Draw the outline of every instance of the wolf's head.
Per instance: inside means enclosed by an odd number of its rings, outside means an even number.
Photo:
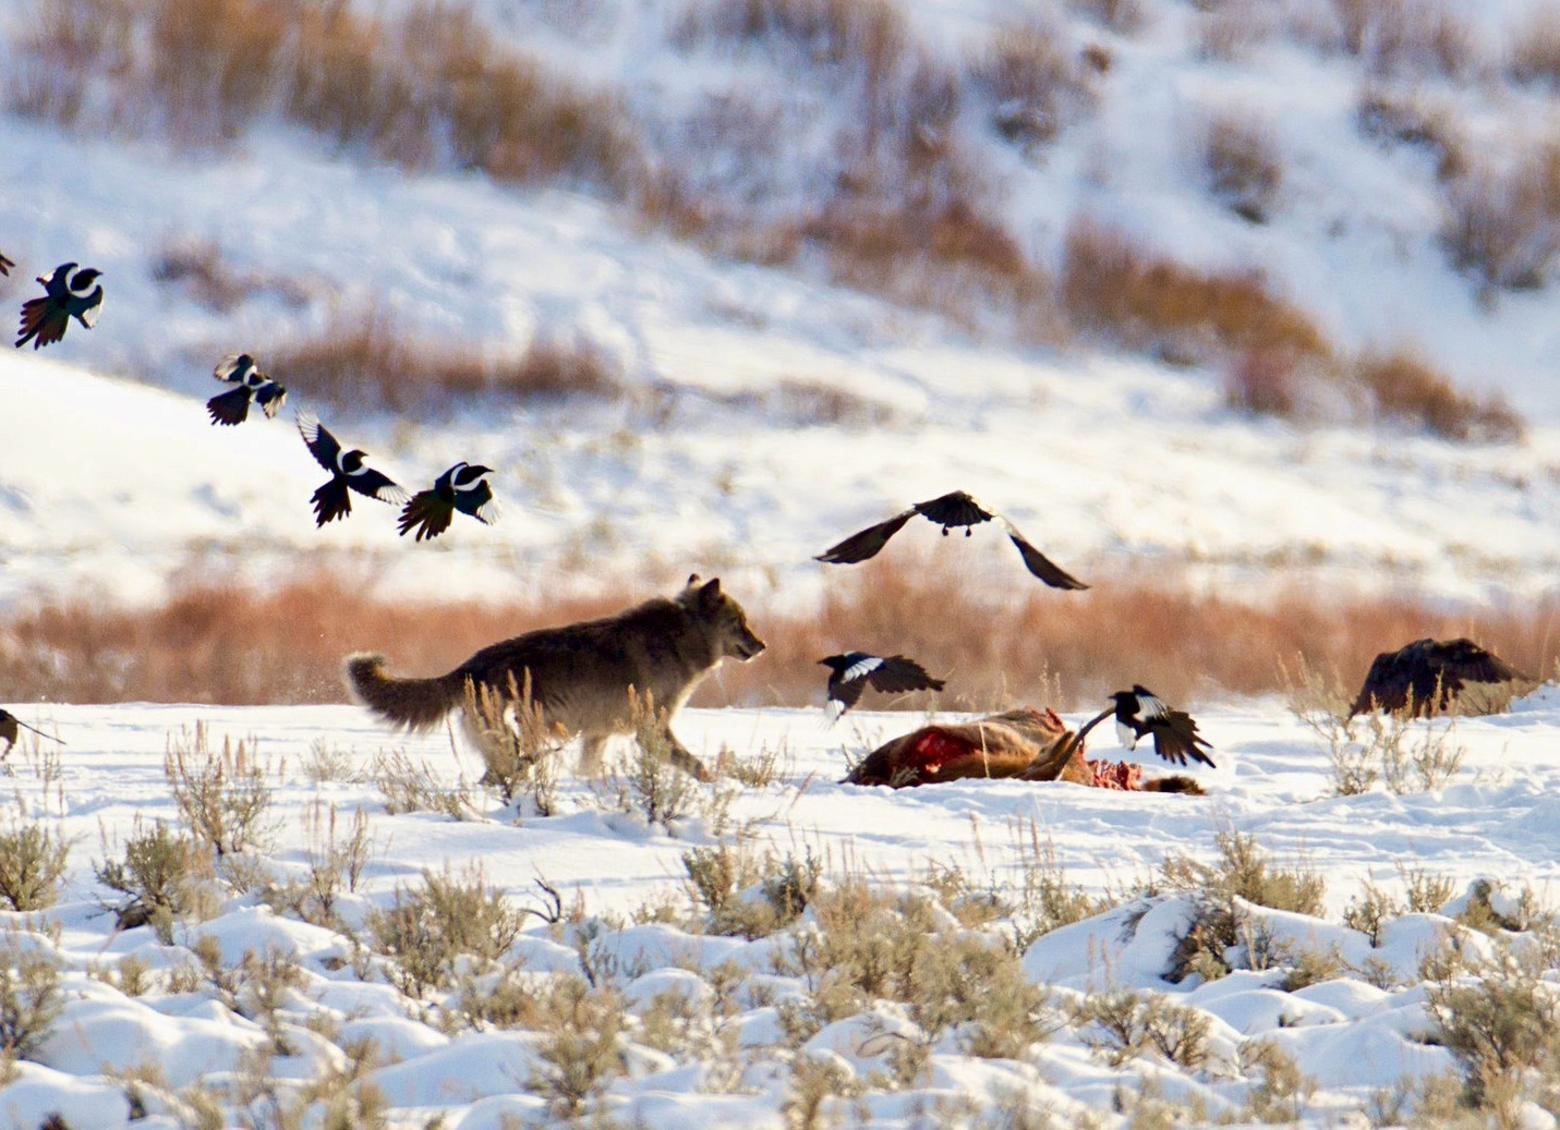
[[[677,598],[678,603],[693,614],[694,619],[707,628],[717,655],[733,657],[744,661],[755,657],[765,649],[765,643],[750,630],[744,608],[721,590],[718,577],[704,584],[696,573],[690,577],[687,585]]]

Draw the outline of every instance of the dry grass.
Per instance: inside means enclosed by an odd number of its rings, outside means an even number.
[[[13,108],[69,125],[87,122],[116,129],[156,130],[180,144],[202,146],[233,139],[270,114],[404,167],[444,164],[477,169],[503,181],[575,179],[625,196],[641,160],[613,97],[585,89],[496,44],[469,9],[421,4],[394,20],[366,15],[345,4],[319,4],[306,0],[151,0],[134,6],[121,0],[37,0],[33,25],[42,29],[18,43],[19,75],[10,85]]]
[[[571,342],[536,338],[520,358],[508,361],[491,359],[460,343],[445,345],[397,328],[396,320],[385,311],[371,309],[335,318],[331,327],[317,336],[267,351],[269,369],[281,379],[314,397],[359,407],[381,406],[392,410],[429,409],[452,397],[490,396],[517,401],[574,396],[613,400],[622,392],[617,368],[596,346],[582,338]]]
[[[910,48],[911,36],[900,9],[889,0],[697,0],[682,13],[673,30],[673,41],[684,48],[710,42],[785,43],[814,64],[844,67],[867,76],[873,83],[886,82]]]
[[[1141,0],[1071,0],[1068,6],[1074,10],[1084,12],[1112,30],[1123,33],[1130,33],[1142,26],[1145,16]]]
[[[726,664],[695,698],[696,704],[810,704],[822,697],[819,657],[849,647],[903,651],[950,681],[943,705],[979,708],[1029,702],[1069,707],[1092,702],[1102,693],[1140,681],[1173,701],[1189,702],[1216,692],[1263,693],[1286,688],[1278,663],[1301,657],[1353,685],[1379,651],[1422,636],[1472,636],[1524,670],[1552,671],[1560,652],[1560,602],[1552,600],[1514,610],[1458,613],[1408,599],[1364,599],[1306,587],[1300,582],[1256,607],[1193,592],[1168,580],[1162,588],[1091,575],[1096,588],[1066,597],[1019,578],[1002,608],[987,606],[954,562],[899,558],[838,570],[821,605],[781,613],[748,606],[770,649],[753,664]],[[218,587],[190,588],[162,607],[136,613],[75,601],[18,612],[0,636],[0,679],[15,701],[340,702],[346,698],[338,670],[344,653],[366,647],[386,649],[400,672],[426,674],[447,672],[478,648],[521,631],[607,614],[631,602],[625,595],[493,603],[416,604],[375,598],[366,579],[299,567],[294,582],[257,592]],[[923,708],[929,700],[916,695],[896,705]]]
[[[1386,355],[1368,355],[1359,361],[1354,371],[1359,385],[1370,393],[1378,419],[1416,424],[1436,435],[1456,441],[1509,442],[1522,438],[1525,428],[1522,418],[1498,395],[1480,400],[1458,391],[1450,381],[1421,358],[1402,352]]]
[[[1108,333],[1131,345],[1153,349],[1167,357],[1198,358],[1217,350],[1281,349],[1301,357],[1328,359],[1333,351],[1321,329],[1301,310],[1272,293],[1260,272],[1205,272],[1149,252],[1128,237],[1086,219],[1074,223],[1067,237],[1061,290],[1064,306],[1078,324]]]
[[[153,259],[149,268],[152,278],[161,284],[182,289],[189,298],[213,311],[224,314],[258,295],[269,294],[294,307],[305,305],[310,297],[308,288],[284,276],[236,268],[227,262],[220,246],[215,241],[195,238],[169,240]]]
[[[1257,121],[1230,113],[1220,113],[1207,124],[1202,146],[1202,163],[1209,189],[1216,198],[1233,212],[1252,223],[1265,223],[1271,215],[1283,182],[1283,160],[1267,126]]]
[[[1504,168],[1476,158],[1468,169],[1448,186],[1447,216],[1441,235],[1455,266],[1480,281],[1488,289],[1533,289],[1544,286],[1560,256],[1560,139],[1553,139],[1531,151],[1513,167]]]

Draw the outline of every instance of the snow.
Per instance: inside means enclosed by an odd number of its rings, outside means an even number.
[[[344,1061],[341,1049],[371,1039],[381,1054],[373,1074],[397,1127],[442,1113],[451,1125],[498,1125],[506,1111],[529,1125],[546,1116],[529,1082],[541,1069],[535,1034],[447,1029],[384,980],[355,972],[353,943],[333,930],[282,916],[249,895],[230,894],[209,920],[176,923],[172,946],[158,945],[149,926],[117,932],[93,870],[149,821],[177,819],[163,768],[163,752],[202,723],[211,741],[247,738],[271,788],[274,838],[261,860],[278,875],[303,873],[313,840],[307,830],[322,808],[366,812],[373,853],[356,893],[343,895],[343,920],[361,922],[372,907],[385,907],[423,871],[461,873],[474,866],[516,906],[537,906],[533,878],[541,876],[594,917],[684,897],[681,853],[713,841],[703,817],[661,828],[603,810],[605,792],[565,773],[557,816],[519,813],[480,793],[476,818],[459,822],[425,813],[390,815],[365,772],[315,783],[308,766],[320,742],[363,771],[382,748],[403,748],[449,783],[476,777],[474,758],[442,737],[389,736],[355,707],[203,707],[129,704],[30,708],[24,717],[69,741],[62,750],[26,742],[9,759],[19,811],[74,842],[60,905],[37,914],[0,914],[7,941],[63,968],[64,1006],[46,1041],[0,1094],[0,1117],[20,1125],[51,1109],[104,1129],[126,1124],[122,1075],[155,1063],[173,1094],[198,1082],[223,1093],[267,1041],[266,1030],[202,981],[192,994],[155,987],[209,938],[227,969],[252,956],[282,955],[298,973],[282,1004],[287,1052],[269,1069],[280,1080],[309,1078]],[[1324,748],[1274,700],[1198,712],[1220,766],[1200,773],[1208,797],[1163,796],[1007,781],[971,781],[907,791],[839,785],[843,740],[868,745],[918,724],[913,716],[860,712],[851,740],[821,729],[816,711],[684,711],[676,727],[694,753],[785,747],[790,753],[780,780],[734,797],[728,820],[750,829],[755,849],[814,854],[826,867],[897,885],[919,883],[934,863],[962,865],[978,886],[1013,888],[1030,827],[1052,848],[1068,879],[1097,894],[1149,873],[1169,851],[1209,858],[1215,834],[1232,829],[1252,836],[1281,863],[1300,862],[1326,877],[1330,918],[1368,881],[1399,890],[1399,865],[1448,876],[1460,886],[1492,878],[1497,909],[1526,887],[1546,899],[1560,879],[1560,847],[1549,814],[1560,779],[1554,688],[1543,688],[1506,715],[1457,723],[1468,758],[1454,780],[1434,794],[1327,796]],[[1282,991],[1282,971],[1236,971],[1214,982],[1164,980],[1172,950],[1194,911],[1186,896],[1159,896],[1041,936],[1023,957],[1024,974],[1063,1000],[1122,986],[1165,996],[1210,1017],[1211,1066],[1188,1073],[1154,1059],[1110,1068],[1064,1031],[1033,1050],[1033,1063],[973,1060],[955,1043],[938,1046],[920,1092],[866,1092],[879,1124],[912,1125],[913,1098],[958,1092],[985,1102],[1013,1087],[1072,1109],[1105,1108],[1122,1082],[1153,1077],[1166,1094],[1233,1110],[1244,1094],[1234,1064],[1246,1042],[1277,1041],[1318,1084],[1317,1110],[1358,1107],[1374,1089],[1455,1070],[1450,1052],[1431,1045],[1418,963],[1454,930],[1472,958],[1493,956],[1492,942],[1449,918],[1465,901],[1387,921],[1377,943],[1335,922],[1247,905],[1249,919],[1283,951],[1337,956],[1336,976],[1293,993]],[[662,922],[617,925],[596,921],[586,960],[619,987],[632,1016],[675,998],[696,1009],[713,999],[715,969],[737,978],[732,1043],[751,1057],[744,1096],[648,1047],[630,1054],[631,1071],[609,1091],[615,1111],[650,1126],[777,1124],[786,1089],[775,1058],[785,1038],[774,1007],[805,988],[776,961],[780,940],[696,935]],[[864,1081],[884,1069],[885,1042],[915,1034],[894,1005],[827,1025],[802,1047]],[[579,973],[581,951],[532,924],[501,960],[539,990],[550,978]],[[102,974],[130,955],[153,972],[149,989],[131,998]]]

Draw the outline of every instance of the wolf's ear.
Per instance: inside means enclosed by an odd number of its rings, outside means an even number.
[[[722,596],[719,579],[715,578],[700,587],[698,591],[698,596],[701,604],[707,607],[714,607],[720,603]]]
[[[691,588],[697,585],[700,580],[700,575],[696,573],[690,574],[686,583],[686,588]]]

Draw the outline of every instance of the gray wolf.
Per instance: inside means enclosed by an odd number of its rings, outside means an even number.
[[[484,648],[447,674],[431,678],[402,678],[386,674],[384,656],[362,652],[346,658],[346,683],[358,701],[389,723],[415,730],[434,727],[455,707],[465,705],[468,686],[507,696],[530,679],[532,701],[549,724],[583,736],[582,771],[596,772],[608,737],[632,732],[628,692],[652,695],[657,706],[665,710],[664,732],[672,751],[671,762],[703,781],[711,778],[708,769],[671,734],[670,724],[700,681],[727,656],[746,661],[764,651],[766,644],[750,630],[743,607],[723,592],[718,578],[702,584],[696,574],[674,598],[655,598],[610,617],[526,633]],[[472,720],[463,713],[463,726],[474,741],[481,741]]]

